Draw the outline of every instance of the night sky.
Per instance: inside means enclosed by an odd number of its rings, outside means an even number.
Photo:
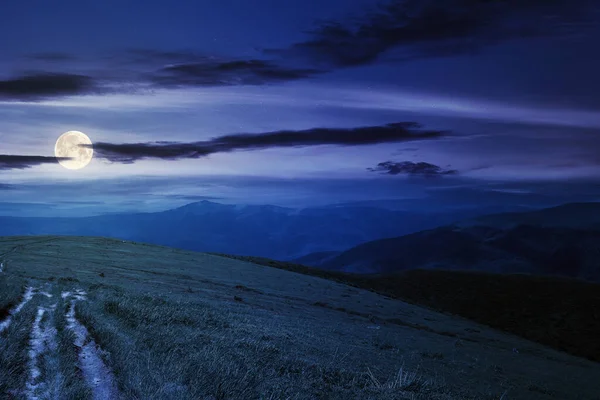
[[[169,208],[203,199],[232,203],[253,203],[301,206],[371,199],[436,197],[442,201],[473,202],[480,198],[522,196],[524,203],[547,197],[565,201],[600,200],[600,10],[593,0],[413,0],[384,2],[363,0],[207,0],[170,2],[153,0],[61,1],[4,1],[0,15],[0,167],[0,215],[77,215],[132,210],[149,211]],[[94,144],[95,158],[86,168],[74,171],[61,167],[53,156],[55,139],[70,129],[85,132]]]

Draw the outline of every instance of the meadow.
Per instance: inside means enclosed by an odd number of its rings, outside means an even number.
[[[118,399],[600,399],[596,386],[600,378],[598,364],[488,327],[472,321],[339,282],[231,258],[105,238],[49,237],[0,237],[0,261],[5,265],[0,277],[0,322],[10,319],[8,326],[0,333],[0,394],[7,398]]]

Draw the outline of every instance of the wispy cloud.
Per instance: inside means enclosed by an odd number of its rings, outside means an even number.
[[[27,57],[35,62],[42,62],[41,71],[6,77],[0,80],[0,100],[11,101],[32,101],[95,94],[137,93],[145,96],[156,90],[188,87],[257,86],[305,79],[324,72],[316,69],[284,66],[272,60],[216,57],[196,55],[192,53],[174,52],[131,51],[126,53],[104,58],[91,63],[69,54],[35,54]],[[60,72],[47,72],[48,62],[52,62],[51,67]],[[69,70],[88,71],[83,73],[64,72]]]
[[[374,63],[383,55],[393,50],[402,50],[394,55],[394,59],[402,61],[423,57],[435,57],[476,52],[483,47],[514,38],[568,34],[579,32],[591,24],[597,16],[594,12],[597,8],[591,0],[519,0],[497,1],[467,0],[393,0],[384,2],[377,7],[358,16],[342,20],[328,20],[321,22],[309,32],[310,38],[284,49],[266,50],[267,54],[289,57],[299,56],[311,62],[338,68],[362,65]]]
[[[399,90],[380,88],[374,88],[367,91],[353,88],[338,88],[322,87],[323,94],[319,101],[320,105],[353,109],[399,111],[405,111],[423,114],[452,117],[460,117],[472,119],[530,124],[600,128],[600,112],[561,107],[537,107],[526,104],[489,101],[488,99],[463,97],[452,97],[441,95],[408,92]]]
[[[377,164],[376,168],[368,168],[369,171],[376,172],[392,175],[402,175],[421,176],[430,177],[448,175],[453,175],[459,172],[456,170],[445,169],[439,166],[425,162],[416,162],[406,161],[400,162],[386,161]]]
[[[37,53],[29,55],[28,58],[35,60],[51,62],[57,62],[72,61],[78,58],[74,55],[69,53],[63,52],[45,52],[41,53]]]
[[[334,145],[351,146],[433,139],[448,135],[448,131],[422,129],[418,123],[412,122],[402,122],[378,126],[351,128],[315,128],[307,130],[295,131],[286,130],[256,134],[238,134],[219,136],[210,140],[190,143],[166,142],[134,143],[130,144],[98,143],[93,145],[97,157],[120,163],[132,163],[138,160],[151,158],[172,160],[200,158],[211,154],[229,152],[239,150],[251,150],[287,147],[298,147],[322,145]]]
[[[184,88],[158,89],[149,94],[135,92],[80,96],[69,96],[62,98],[45,98],[35,102],[15,101],[2,101],[0,95],[0,104],[13,106],[78,108],[129,112],[134,111],[171,110],[191,110],[201,106],[234,105],[269,105],[294,108],[324,107],[354,110],[407,112],[434,116],[453,117],[514,123],[596,128],[600,128],[600,112],[563,107],[542,107],[524,103],[497,102],[475,97],[451,97],[444,95],[430,94],[386,88],[373,87],[368,90],[347,86],[316,85],[309,83],[272,87],[260,87],[244,86],[243,89],[231,87],[212,87],[204,88],[200,91],[196,88]]]
[[[156,85],[168,87],[177,86],[219,86],[242,85],[262,85],[308,78],[321,72],[315,69],[303,68],[289,68],[278,65],[271,61],[255,59],[243,60],[221,60],[208,57],[200,61],[181,63],[164,66],[154,73],[150,81]]]
[[[0,99],[7,99],[28,100],[60,96],[76,95],[93,93],[100,91],[94,80],[90,76],[64,73],[40,73],[34,74],[26,75],[0,81]]]
[[[263,57],[226,57],[187,51],[165,51],[150,49],[134,49],[93,60],[85,60],[76,55],[59,52],[38,53],[28,56],[34,64],[41,63],[43,72],[25,73],[0,80],[0,98],[7,100],[34,101],[45,98],[86,95],[92,93],[143,91],[162,88],[246,85],[262,85],[300,80],[316,76],[334,69],[365,65],[378,62],[383,55],[388,55],[387,60],[404,61],[421,57],[436,57],[476,51],[483,47],[517,37],[579,33],[598,20],[598,7],[593,0],[520,0],[494,1],[472,0],[389,0],[358,17],[320,22],[307,34],[309,39],[291,44],[283,49],[263,50]],[[44,71],[50,66],[59,72]],[[74,70],[87,72],[69,73]]]
[[[68,160],[71,158],[59,158],[51,156],[18,155],[0,155],[0,171],[4,170],[25,169],[44,164],[55,164],[63,160]]]

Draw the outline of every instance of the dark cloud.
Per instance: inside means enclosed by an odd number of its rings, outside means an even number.
[[[45,52],[43,53],[38,53],[30,55],[29,58],[42,61],[55,62],[72,61],[78,58],[70,53],[58,52]]]
[[[173,50],[168,51],[145,48],[135,48],[133,49],[129,49],[114,58],[130,63],[137,63],[144,66],[153,65],[162,65],[166,63],[184,63],[201,61],[208,57],[193,51]]]
[[[392,0],[382,4],[374,11],[346,21],[325,21],[309,32],[310,39],[282,50],[267,50],[266,54],[277,54],[285,56],[300,56],[316,62],[335,67],[345,67],[369,64],[391,50],[401,50],[394,58],[404,60],[421,57],[454,55],[474,52],[485,46],[513,38],[576,33],[594,23],[597,16],[597,7],[592,0]]]
[[[314,69],[290,68],[281,66],[269,61],[255,59],[245,60],[223,60],[207,57],[202,60],[168,65],[157,71],[150,79],[156,84],[163,86],[216,86],[239,85],[259,85],[307,78],[320,72]]]
[[[580,33],[588,26],[598,22],[598,6],[594,0],[389,0],[355,18],[320,22],[310,31],[308,40],[296,43],[284,49],[264,50],[265,59],[216,57],[185,50],[130,49],[94,62],[102,72],[94,72],[92,76],[63,73],[44,73],[32,74],[0,81],[0,98],[34,100],[38,98],[104,92],[98,82],[111,83],[112,91],[134,91],[152,85],[156,87],[253,85],[260,85],[304,79],[338,68],[357,66],[374,63],[385,55],[388,60],[403,61],[421,57],[444,56],[475,52],[483,47],[513,38]],[[82,62],[81,58],[68,53],[49,52],[30,55],[36,61],[59,63]]]
[[[98,90],[94,81],[90,76],[62,73],[40,73],[4,80],[0,80],[0,98],[17,99],[23,99],[28,100],[40,98],[83,94],[87,94]]]
[[[416,175],[429,177],[447,175],[452,175],[457,174],[458,171],[444,169],[439,166],[425,162],[416,162],[407,161],[399,162],[387,161],[379,163],[375,168],[368,168],[369,171],[376,172],[381,172],[385,174],[396,175],[401,175],[399,174],[416,176]]]
[[[170,200],[179,200],[195,202],[204,201],[204,200],[209,201],[216,201],[227,200],[223,197],[217,196],[191,195],[179,194],[164,194],[163,197]]]
[[[239,134],[220,136],[207,141],[188,143],[166,142],[137,143],[129,144],[97,143],[93,145],[96,156],[110,161],[124,163],[132,163],[137,160],[149,158],[169,159],[198,158],[212,154],[242,150],[262,149],[280,147],[297,147],[323,145],[337,145],[352,146],[439,138],[450,133],[446,131],[421,129],[420,124],[413,122],[401,122],[380,126],[349,128],[316,128],[300,131],[279,131],[256,134]]]
[[[14,185],[8,184],[0,183],[0,191],[9,190],[14,190],[16,187]]]
[[[67,160],[71,158],[59,158],[51,156],[40,156],[18,155],[0,155],[0,170],[26,169],[35,166],[45,164],[53,164],[58,163],[59,160]]]
[[[166,51],[147,49],[130,49],[123,56],[127,63],[137,64],[155,71],[145,77],[158,84],[173,85],[225,85],[248,84],[252,85],[307,78],[311,76],[325,71],[308,68],[297,68],[281,65],[272,60],[228,58],[213,56],[190,51]]]
[[[130,50],[95,60],[97,67],[92,75],[83,75],[64,73],[43,73],[28,74],[0,81],[0,98],[7,98],[13,100],[23,100],[107,92],[110,85],[110,92],[124,92],[147,91],[148,87],[219,86],[248,85],[260,85],[304,79],[327,71],[310,68],[300,68],[282,65],[272,60],[227,58],[204,55],[189,51],[165,51],[145,49],[130,49]],[[39,61],[64,62],[64,66],[83,61],[74,55],[58,53],[32,54],[28,58]]]

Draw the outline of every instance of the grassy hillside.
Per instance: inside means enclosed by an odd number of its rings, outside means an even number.
[[[600,343],[597,339],[600,335],[600,284],[571,279],[519,274],[504,275],[487,273],[432,270],[414,270],[392,275],[374,275],[352,274],[329,271],[255,257],[237,257],[247,261],[338,281],[432,308],[439,311],[453,313],[552,347],[556,349],[600,362]]]
[[[600,378],[597,364],[458,318],[325,279],[218,256],[102,238],[46,237],[0,238],[0,260],[6,266],[0,277],[0,293],[11,322],[0,334],[0,397],[20,398],[177,399],[564,399],[597,399],[596,383]]]

